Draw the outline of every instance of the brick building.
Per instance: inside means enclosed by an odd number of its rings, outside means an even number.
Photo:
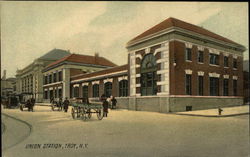
[[[72,97],[87,96],[91,98],[98,97],[102,94],[117,96],[118,103],[118,107],[134,110],[140,110],[162,112],[170,112],[214,108],[221,106],[231,106],[243,104],[243,54],[245,47],[228,39],[214,33],[205,29],[174,18],[169,18],[134,38],[127,43],[128,57],[128,65],[113,68],[95,73],[80,75],[76,77],[71,77],[71,83]],[[122,80],[126,80],[127,87],[123,89]],[[124,96],[118,93],[123,90],[127,90]],[[93,90],[98,90],[98,95],[94,94]]]
[[[116,66],[115,64],[108,60],[96,54],[93,56],[75,54],[71,54],[67,56],[50,64],[43,69],[43,82],[44,102],[49,102],[50,98],[52,98],[52,97],[57,99],[61,97],[64,99],[67,97],[69,98],[70,96],[70,77],[73,76],[82,74],[86,74],[101,70],[107,68]]]

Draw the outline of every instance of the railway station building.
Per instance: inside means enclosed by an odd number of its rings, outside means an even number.
[[[233,41],[198,26],[173,18],[169,18],[137,36],[128,42],[126,46],[128,53],[128,64],[121,66],[113,67],[93,73],[85,74],[80,74],[77,76],[71,76],[70,80],[71,82],[70,88],[71,98],[78,97],[87,96],[91,99],[97,99],[102,94],[115,96],[118,102],[117,104],[118,108],[124,108],[132,110],[163,112],[163,113],[181,111],[215,108],[219,107],[243,105],[243,53],[247,48]]]
[[[60,98],[60,97],[64,99],[67,98],[65,97],[70,98],[70,80],[71,76],[76,76],[82,74],[87,74],[102,70],[111,67],[117,66],[117,65],[106,59],[102,57],[100,57],[96,52],[95,56],[82,55],[78,54],[71,54],[64,57],[48,65],[42,70],[43,76],[43,84],[44,102],[49,102],[52,97],[56,100]]]

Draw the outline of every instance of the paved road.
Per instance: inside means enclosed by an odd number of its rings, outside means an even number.
[[[78,157],[121,157],[176,157],[248,157],[249,153],[249,115],[234,117],[217,118],[184,116],[169,114],[164,114],[148,112],[120,110],[110,111],[109,116],[101,121],[97,120],[95,114],[90,121],[85,122],[81,120],[72,120],[70,113],[58,112],[52,112],[49,107],[35,106],[35,112],[22,112],[18,110],[3,110],[3,112],[26,121],[32,125],[32,134],[19,144],[3,152],[5,157],[34,157],[32,156],[40,157],[48,156],[55,157],[67,157],[71,156]],[[40,144],[42,148],[24,148],[29,144]],[[62,147],[50,148],[45,144],[61,144]],[[77,148],[69,147],[68,143],[77,144]],[[83,144],[85,147],[79,148],[79,144]]]
[[[2,127],[2,140],[3,138],[2,146],[2,150],[4,151],[18,144],[24,140],[30,135],[31,131],[31,126],[25,122],[23,122],[23,121],[7,115],[6,114],[2,114],[2,120],[3,122],[1,123]]]

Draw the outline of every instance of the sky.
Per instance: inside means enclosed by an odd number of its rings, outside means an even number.
[[[127,56],[126,43],[133,38],[166,19],[172,17],[200,26],[232,40],[245,46],[247,50],[244,54],[244,59],[249,59],[248,30],[248,2],[150,2],[120,2],[116,1],[110,2],[64,1],[46,2],[44,1],[38,2],[25,1],[19,2],[10,1],[0,2],[1,8],[1,71],[7,70],[7,77],[14,77],[17,69],[21,69],[28,65],[35,59],[43,55],[47,52],[55,48],[69,50],[73,53],[92,55],[96,53],[112,61],[119,66],[127,63]]]

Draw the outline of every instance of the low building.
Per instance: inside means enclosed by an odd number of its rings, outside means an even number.
[[[16,93],[19,94],[25,93],[29,93],[33,94],[29,96],[29,97],[33,96],[36,100],[36,102],[42,102],[43,100],[43,80],[42,69],[46,67],[49,64],[65,56],[70,54],[70,52],[68,51],[63,50],[59,49],[53,49],[44,55],[36,59],[30,64],[24,68],[20,70],[17,70],[16,77]],[[23,98],[26,99],[28,98]]]
[[[72,54],[65,57],[50,64],[46,67],[43,70],[43,77],[44,82],[43,86],[44,98],[44,102],[49,102],[52,97],[57,99],[61,98],[65,99],[66,97],[70,98],[70,77],[77,75],[86,74],[104,69],[116,66],[117,65],[108,60],[102,57],[101,57],[97,54],[94,56],[83,55],[77,54]]]
[[[219,106],[231,106],[243,104],[243,53],[246,49],[245,47],[228,39],[202,28],[174,18],[169,18],[164,21],[129,41],[127,45],[130,69],[129,75],[130,79],[130,96],[133,101],[129,101],[129,105],[136,110],[147,110],[161,112],[169,112],[215,108]]]
[[[121,105],[126,105],[127,101],[127,99],[125,99],[129,96],[128,75],[128,65],[126,64],[127,65],[118,66],[99,71],[87,74],[83,74],[76,76],[72,76],[71,79],[71,98],[83,97],[84,98],[89,98],[90,101],[98,101],[100,97],[104,94],[107,98],[108,97],[112,96],[117,97],[119,103],[119,107],[123,106]]]

